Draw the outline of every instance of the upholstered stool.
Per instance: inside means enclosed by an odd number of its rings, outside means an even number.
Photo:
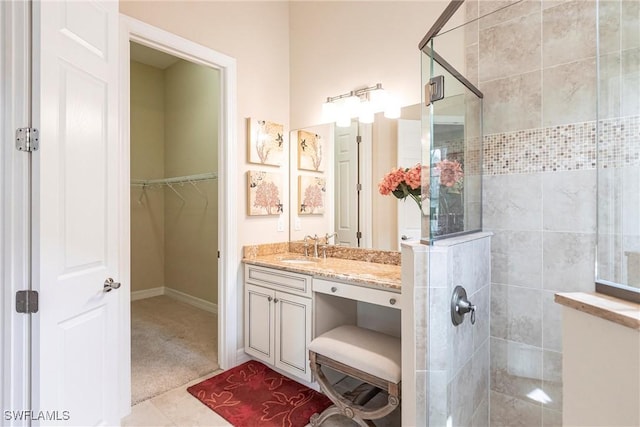
[[[314,414],[309,421],[312,426],[318,426],[329,417],[338,414],[345,415],[361,426],[373,426],[372,420],[386,416],[400,405],[401,359],[401,344],[400,339],[386,334],[351,325],[342,325],[315,338],[309,345],[310,367],[322,390],[334,404],[320,414]],[[322,365],[382,389],[388,393],[388,403],[380,408],[366,408],[347,399],[335,390],[322,371]]]

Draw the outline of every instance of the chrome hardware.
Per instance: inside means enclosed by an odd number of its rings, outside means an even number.
[[[18,128],[16,131],[16,149],[20,151],[31,152],[38,150],[39,146],[39,133],[38,129],[34,128]]]
[[[337,293],[337,287],[331,287],[331,292],[335,293],[336,291]]]
[[[471,325],[475,324],[476,316],[476,306],[471,303],[467,298],[466,290],[461,286],[456,286],[454,289],[451,301],[451,317],[453,325],[456,326],[460,324],[464,321],[464,314],[471,312]]]
[[[120,288],[121,284],[122,283],[116,282],[111,278],[107,278],[104,283],[103,290],[105,292],[109,292],[112,290]]]
[[[271,296],[268,296],[268,300],[270,303],[273,299]]]
[[[397,301],[396,300],[395,298],[391,298],[389,301],[390,305],[395,305]]]
[[[313,237],[309,235],[304,236],[305,252],[305,256],[308,256],[308,246],[307,239],[315,241],[314,242],[314,257],[318,258],[318,246],[319,238],[316,233]]]
[[[326,233],[324,239],[324,246],[322,246],[323,254],[323,258],[326,259],[326,251],[328,244],[329,246],[329,241],[331,238],[336,238],[338,235],[338,233],[337,232],[331,233],[333,234]],[[334,243],[335,243],[335,239],[334,239]]]
[[[425,87],[425,96],[426,106],[428,106],[432,103],[436,101],[440,100],[444,98],[444,75],[439,75],[441,76],[436,76],[430,79],[428,84]]]
[[[276,297],[274,300],[274,303],[278,303],[279,301]]]

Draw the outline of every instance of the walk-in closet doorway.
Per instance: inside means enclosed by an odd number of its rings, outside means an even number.
[[[131,397],[133,405],[215,371],[219,368],[218,357],[218,157],[220,113],[220,72],[216,69],[188,61],[134,42],[130,42],[130,177],[131,295]]]

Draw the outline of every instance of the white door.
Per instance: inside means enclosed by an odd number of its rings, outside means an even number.
[[[42,420],[40,425],[117,425],[130,406],[129,311],[129,282],[121,273],[128,271],[119,252],[129,244],[121,227],[121,214],[129,209],[120,205],[123,177],[128,175],[128,165],[119,164],[118,89],[118,3],[114,1],[33,1],[34,88],[33,123],[40,131],[40,149],[33,154],[33,263],[34,287],[39,291],[40,307],[33,324],[33,411],[59,411]],[[104,283],[109,277],[123,284],[119,290],[104,292]]]
[[[351,126],[346,128],[336,127],[335,134],[335,178],[336,200],[335,212],[336,244],[347,246],[358,247],[358,242],[356,235],[358,228],[357,186],[358,180],[358,147],[357,143],[358,127],[357,122],[352,121]]]
[[[412,120],[398,119],[398,165],[405,167],[411,167],[421,162],[421,122],[418,120]],[[402,240],[416,240],[421,238],[421,217],[419,209],[416,203],[412,199],[408,198],[403,201],[398,203],[398,235],[400,239],[399,245]],[[428,206],[423,206],[423,209],[428,209]]]

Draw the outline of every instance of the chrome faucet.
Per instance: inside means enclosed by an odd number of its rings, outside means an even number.
[[[322,246],[323,258],[327,259],[326,258],[327,247],[329,244],[329,240],[332,238],[337,237],[338,232],[332,234],[326,233],[324,239],[324,245]]]
[[[337,237],[338,233],[336,232],[335,232],[332,234],[326,233],[325,238],[325,244],[329,245],[329,239]]]
[[[308,256],[308,246],[307,239],[313,240],[314,242],[314,257],[318,258],[318,244],[319,238],[316,233],[313,237],[307,234],[304,238],[304,244],[305,256]]]

